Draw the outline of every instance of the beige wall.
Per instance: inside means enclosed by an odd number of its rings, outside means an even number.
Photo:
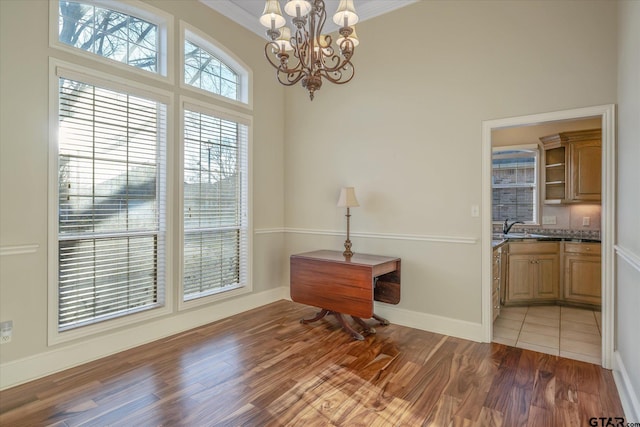
[[[486,120],[611,103],[616,100],[616,4],[608,1],[580,2],[422,1],[358,25],[361,42],[355,56],[356,78],[345,86],[324,85],[311,103],[300,88],[290,89],[286,95],[285,200],[286,226],[294,229],[344,230],[344,212],[335,206],[341,185],[355,186],[361,207],[352,210],[352,230],[367,237],[353,237],[354,251],[402,256],[402,300],[398,308],[411,312],[478,324],[481,320],[481,218],[471,216],[471,206],[481,202],[481,125]],[[291,233],[287,234],[287,253],[318,247],[341,248],[341,237]],[[475,243],[454,243],[455,238],[475,239]],[[403,235],[419,236],[413,241]]]
[[[616,276],[617,280],[616,319],[616,358],[618,363],[616,369],[619,386],[624,388],[625,410],[628,421],[640,420],[640,350],[640,335],[637,327],[640,302],[640,168],[640,68],[640,1],[620,1],[619,12],[618,85],[618,182],[617,251]]]
[[[49,56],[75,61],[68,53],[48,47],[49,7],[46,0],[0,1],[1,103],[0,132],[0,244],[3,248],[26,245],[36,245],[35,251],[29,254],[0,256],[0,319],[14,321],[13,342],[0,347],[0,361],[4,370],[0,373],[1,386],[18,376],[15,371],[31,360],[50,360],[54,369],[89,358],[97,357],[144,342],[160,335],[180,331],[212,320],[247,305],[243,297],[219,304],[179,313],[175,309],[170,316],[115,332],[47,348],[47,201]],[[214,12],[196,0],[148,1],[174,16],[174,37],[178,40],[179,20],[183,20],[210,35],[247,64],[254,71],[253,146],[252,160],[253,228],[282,228],[284,223],[283,160],[283,128],[284,89],[273,82],[272,71],[261,55],[262,43],[257,36]],[[260,296],[282,286],[284,240],[282,234],[258,234],[253,239],[253,294],[250,304],[261,304]],[[179,95],[188,93],[173,84],[161,86],[173,93],[176,106]],[[179,59],[176,53],[174,66],[176,83],[179,75]],[[22,371],[23,379],[39,372],[40,365],[31,373]],[[178,129],[175,125],[172,146],[179,140]],[[174,123],[178,123],[179,108],[174,108]]]

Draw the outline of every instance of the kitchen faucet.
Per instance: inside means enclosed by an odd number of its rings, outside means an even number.
[[[508,234],[512,227],[516,224],[524,224],[524,222],[520,221],[515,221],[509,224],[508,221],[508,219],[509,218],[505,219],[503,226],[503,234]]]

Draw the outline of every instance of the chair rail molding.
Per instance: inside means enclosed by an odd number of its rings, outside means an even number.
[[[429,235],[389,233],[357,232],[351,232],[351,237],[397,240],[434,242],[462,244],[474,244],[478,243],[479,239],[475,237],[465,236]],[[345,230],[329,230],[317,229],[295,228],[285,227],[283,228],[273,228],[255,229],[253,233],[258,234],[280,233],[293,234],[321,235],[326,236],[344,236]]]
[[[614,247],[617,255],[635,269],[640,272],[640,257],[628,249],[623,247],[619,245],[615,245]]]
[[[29,254],[36,253],[41,245],[37,244],[28,244],[26,245],[6,245],[0,246],[0,256],[19,255]]]

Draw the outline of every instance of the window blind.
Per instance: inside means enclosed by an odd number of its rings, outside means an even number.
[[[508,218],[525,222],[536,222],[537,213],[538,151],[533,149],[512,150],[494,151],[492,163],[492,209],[493,221],[503,221]]]
[[[165,237],[164,233],[166,105],[156,101],[62,77],[59,81],[58,207],[58,329],[64,330],[155,307],[160,305],[164,284]]]
[[[247,195],[247,169],[248,127],[244,124],[196,111],[185,110],[184,115],[183,198],[184,202],[183,281],[183,297],[185,301],[240,287],[246,284],[248,258]]]

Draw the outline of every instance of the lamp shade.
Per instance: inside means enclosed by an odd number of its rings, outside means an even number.
[[[307,0],[288,0],[284,7],[285,11],[288,15],[293,17],[300,16],[306,16],[311,10],[311,3]]]
[[[354,25],[358,22],[359,18],[355,11],[353,0],[340,0],[340,2],[337,10],[333,17],[334,23],[339,26],[350,26]]]
[[[283,51],[291,51],[293,48],[291,44],[291,31],[289,27],[284,26],[280,30],[280,36],[276,41],[282,52]]]
[[[354,187],[342,187],[340,195],[337,205],[337,207],[358,207],[359,204],[356,198]]]
[[[286,23],[286,21],[282,14],[279,2],[278,0],[266,0],[265,7],[262,15],[259,20],[260,23],[267,28],[272,28],[272,20],[274,23],[274,28],[279,28],[283,27]]]

